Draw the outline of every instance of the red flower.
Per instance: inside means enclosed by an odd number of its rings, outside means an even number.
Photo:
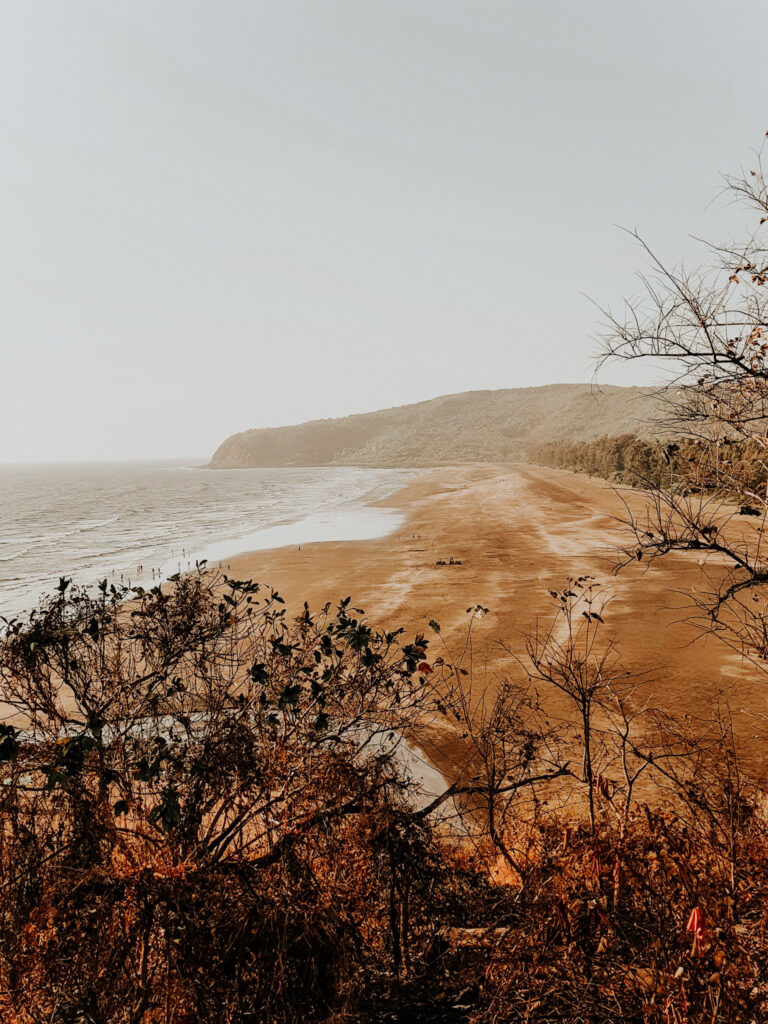
[[[418,665],[419,672],[425,675],[431,674],[432,670],[431,666],[427,662],[423,662]]]
[[[706,933],[706,917],[704,909],[697,906],[691,911],[686,928],[687,932],[694,932],[694,938],[700,942],[704,940]]]

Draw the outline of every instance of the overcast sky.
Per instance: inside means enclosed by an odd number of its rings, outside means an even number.
[[[721,172],[739,170],[768,127],[763,71],[768,4],[747,0],[735,8],[705,0],[462,0],[5,0],[0,7],[0,460],[207,455],[232,431],[392,406],[451,392],[590,379],[597,315],[583,294],[616,306],[632,290],[641,255],[615,225],[636,226],[667,258],[694,251],[688,235],[738,232],[747,217],[717,198]],[[602,373],[604,382],[630,382],[625,370]]]

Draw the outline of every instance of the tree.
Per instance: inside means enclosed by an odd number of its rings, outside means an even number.
[[[742,241],[707,246],[707,259],[695,272],[665,265],[635,233],[652,266],[642,277],[644,298],[627,304],[622,318],[607,312],[600,362],[646,360],[664,368],[665,433],[675,435],[678,443],[668,447],[682,473],[663,474],[644,513],[627,517],[635,539],[623,554],[623,561],[651,560],[675,550],[695,552],[709,583],[706,592],[693,598],[703,625],[746,654],[761,660],[768,656],[768,563],[765,528],[768,505],[768,197],[768,182],[759,153],[753,170],[725,178],[725,194],[747,207],[756,222]]]
[[[407,753],[414,736],[455,724],[485,750],[489,739],[466,714],[469,704],[459,668],[428,659],[428,640],[373,628],[350,602],[289,615],[277,591],[199,570],[137,596],[102,583],[95,595],[62,579],[57,592],[26,619],[9,622],[0,643],[0,1006],[28,1006],[33,1020],[195,1020],[308,1019],[331,1003],[338,1006],[370,964],[389,955],[396,979],[409,970],[411,937],[430,928],[424,901],[439,877],[435,814],[450,803],[481,798],[505,817],[514,795],[565,771],[539,756],[535,707],[500,699],[493,713],[493,741],[507,752],[490,773],[459,772],[434,798],[423,794]],[[493,841],[503,848],[502,825],[494,826]]]

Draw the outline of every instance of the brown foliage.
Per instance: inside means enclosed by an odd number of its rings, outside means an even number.
[[[639,700],[636,684],[624,684],[611,646],[599,641],[602,616],[593,580],[572,580],[559,595],[552,628],[530,637],[525,684],[506,682],[488,702],[470,702],[457,668],[430,657],[427,639],[374,631],[348,603],[289,619],[275,591],[195,573],[131,601],[104,587],[96,598],[62,583],[58,593],[27,621],[11,623],[0,645],[0,685],[7,714],[0,741],[0,1019],[18,1024],[390,1020],[702,1022],[759,1019],[764,1015],[766,842],[759,789],[741,773],[726,715],[699,730],[670,723]],[[426,796],[410,770],[405,737],[452,723],[467,737],[467,757],[443,792]],[[532,684],[565,686],[580,712],[575,731],[548,725]],[[555,780],[566,780],[588,795],[593,825],[568,806],[546,810]],[[635,781],[652,776],[660,794],[653,810],[636,802]],[[568,768],[574,749],[582,770]]]

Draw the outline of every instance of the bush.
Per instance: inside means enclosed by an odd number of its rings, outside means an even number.
[[[534,693],[507,680],[486,706],[461,689],[461,668],[428,656],[428,641],[374,630],[349,603],[290,618],[276,591],[199,572],[133,598],[103,584],[95,598],[62,580],[58,592],[27,620],[11,622],[0,645],[0,694],[8,712],[0,739],[0,1019],[18,1024],[375,1020],[572,1022],[760,1020],[765,1017],[767,847],[758,788],[741,774],[726,722],[710,724],[706,738],[630,707],[633,692],[620,691],[601,660],[599,681],[589,676],[601,617],[593,580],[574,580],[559,594],[553,627],[530,640],[531,677],[560,682],[575,671],[589,696],[590,730],[568,733],[548,728]],[[468,754],[444,792],[427,799],[409,773],[404,738],[446,727],[451,720],[466,740]],[[591,821],[566,805],[548,812],[544,801],[561,779],[590,794]],[[642,771],[664,788],[654,810],[633,802],[633,785]],[[588,745],[582,774],[567,766],[579,744]]]

